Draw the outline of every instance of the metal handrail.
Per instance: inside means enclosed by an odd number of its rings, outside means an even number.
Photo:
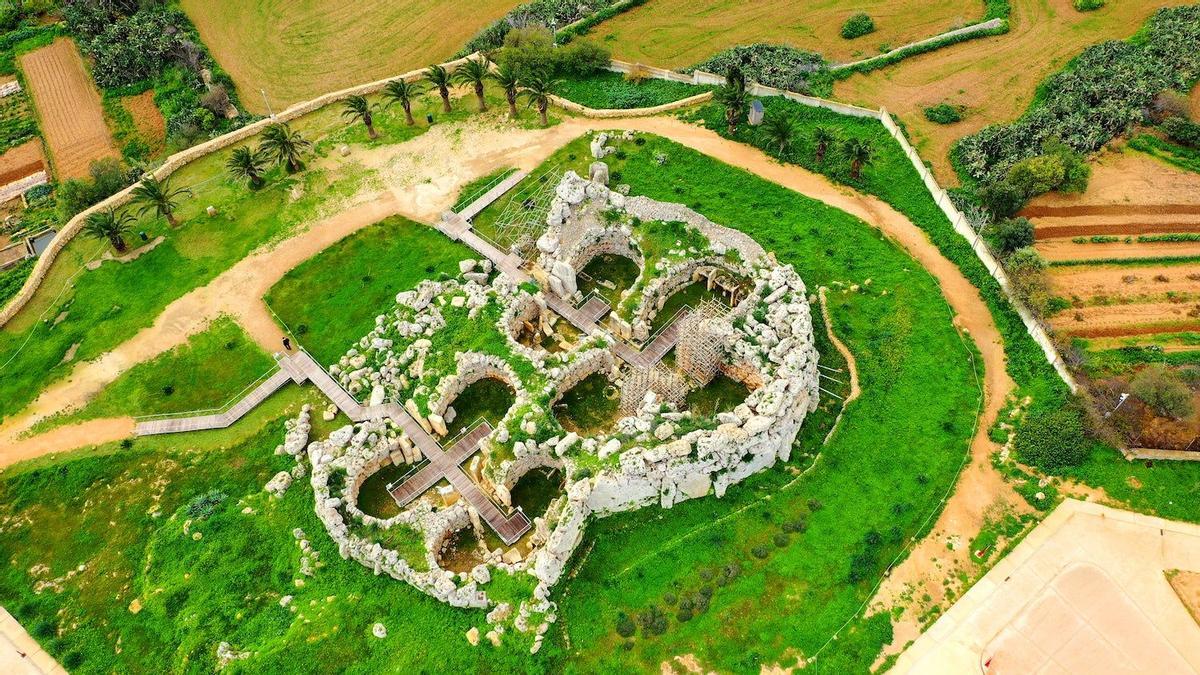
[[[163,413],[133,417],[134,421],[146,421],[221,414],[227,411],[243,399],[248,394],[276,373],[283,369],[277,365],[264,373],[241,390],[220,407],[170,413]]]

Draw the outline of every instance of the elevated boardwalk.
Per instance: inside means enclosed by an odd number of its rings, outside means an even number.
[[[461,218],[467,221],[471,221],[479,213],[497,200],[528,176],[528,171],[518,170],[493,187],[458,213]]]
[[[164,416],[156,418],[147,418],[136,423],[134,433],[138,436],[157,435],[227,428],[243,417],[287,383],[295,381],[289,372],[280,368],[256,386],[247,394],[224,411],[198,415],[194,413],[187,413],[177,416]]]

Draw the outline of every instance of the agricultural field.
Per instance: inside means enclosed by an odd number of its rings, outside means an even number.
[[[885,107],[904,123],[914,146],[932,165],[939,182],[946,188],[958,184],[958,176],[950,165],[949,152],[955,142],[989,124],[1007,122],[1020,116],[1035,98],[1039,82],[1060,69],[1085,48],[1108,39],[1127,39],[1160,7],[1193,4],[1184,0],[1165,0],[1153,2],[1109,2],[1096,11],[1081,13],[1072,8],[1072,0],[1012,0],[1011,30],[1007,34],[968,41],[909,58],[881,70],[855,75],[834,84],[834,98],[874,108]],[[923,109],[943,102],[966,107],[966,112],[961,122],[945,125],[926,120]]]
[[[470,3],[375,0],[350,4],[333,0],[182,0],[181,4],[218,62],[231,74],[243,104],[254,113],[261,114],[332,91],[396,75],[432,63],[445,61],[479,30],[517,5],[517,0],[484,0]]]
[[[817,52],[832,62],[847,62],[880,54],[884,45],[893,48],[978,20],[985,8],[976,0],[950,0],[887,2],[880,0],[853,2],[842,0],[800,3],[777,0],[749,3],[726,0],[654,0],[594,27],[592,36],[613,49],[614,58],[668,68],[680,68],[696,64],[727,48],[755,42],[779,43]],[[865,12],[873,18],[876,31],[850,41],[840,36],[843,22],[857,12]]]
[[[15,181],[47,168],[45,155],[41,140],[37,139],[31,139],[12,148],[0,156],[0,185]]]
[[[60,38],[49,45],[21,56],[20,63],[40,119],[44,137],[49,148],[56,176],[61,179],[86,177],[91,163],[100,158],[118,156],[112,137],[104,118],[99,95],[74,43],[67,38]]]

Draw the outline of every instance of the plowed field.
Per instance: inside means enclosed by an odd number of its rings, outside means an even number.
[[[103,157],[118,156],[108,128],[105,123],[99,95],[74,43],[67,38],[60,38],[49,45],[23,55],[20,63],[40,119],[43,135],[49,147],[56,175],[60,180],[87,176],[90,163]]]

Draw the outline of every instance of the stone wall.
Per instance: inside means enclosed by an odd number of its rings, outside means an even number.
[[[258,134],[271,124],[278,122],[288,122],[328,105],[344,100],[352,96],[379,93],[391,80],[400,79],[414,81],[423,77],[425,69],[419,69],[396,76],[332,92],[308,101],[296,103],[272,117],[264,118],[218,137],[179,152],[166,159],[162,165],[151,172],[158,179],[164,179],[185,165],[199,158],[241,142]],[[31,298],[47,275],[58,255],[81,230],[88,216],[97,212],[126,205],[131,201],[134,186],[130,186],[71,218],[60,230],[35,264],[34,268],[19,292],[0,311],[0,327],[4,326]],[[473,54],[442,64],[451,71],[463,62],[477,56]]]

